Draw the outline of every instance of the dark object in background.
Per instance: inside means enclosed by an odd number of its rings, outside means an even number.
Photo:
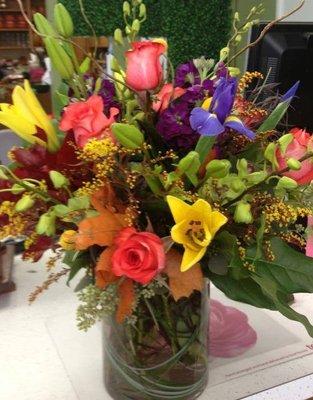
[[[0,294],[9,292],[14,291],[16,287],[12,280],[12,271],[14,259],[15,249],[15,245],[13,241],[12,242],[8,242],[0,245]]]
[[[249,53],[247,69],[250,71],[260,71],[265,76],[269,73],[267,83],[280,83],[279,89],[281,94],[285,93],[298,79],[301,82],[295,99],[293,100],[292,107],[288,113],[288,124],[313,131],[313,102],[312,98],[313,88],[313,23],[277,23],[264,37],[259,44],[251,49]],[[250,41],[254,42],[267,23],[262,22],[252,28]]]

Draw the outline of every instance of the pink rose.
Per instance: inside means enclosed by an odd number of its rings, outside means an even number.
[[[125,53],[127,61],[126,78],[126,83],[132,88],[137,91],[152,90],[156,88],[161,84],[163,77],[162,64],[161,66],[160,57],[165,51],[165,46],[161,43],[149,41],[144,41],[142,42],[136,42],[132,43],[132,49]]]
[[[112,256],[112,272],[117,276],[125,276],[133,280],[142,284],[147,284],[159,273],[165,268],[165,254],[162,241],[157,235],[147,232],[137,232],[134,228],[128,227],[120,231],[114,242],[117,247]]]
[[[289,144],[284,155],[278,148],[276,155],[279,166],[279,169],[283,169],[287,167],[287,162],[289,158],[293,158],[298,160],[304,156],[305,156],[312,146],[312,139],[311,135],[304,130],[297,128],[295,128],[290,131],[294,137],[293,141]],[[313,163],[311,159],[309,159],[302,162],[302,166],[300,170],[296,171],[287,171],[284,175],[289,177],[295,180],[298,184],[302,185],[309,184],[313,179]]]
[[[110,127],[115,121],[115,117],[119,112],[118,108],[111,107],[109,118],[104,114],[104,104],[102,98],[96,95],[92,95],[87,101],[81,101],[73,103],[66,107],[60,123],[60,129],[65,132],[73,130],[77,147],[83,148],[88,141],[93,138],[100,139],[107,137],[111,137]]]
[[[178,98],[183,95],[186,91],[185,89],[178,87],[173,88],[173,84],[169,83],[166,83],[162,88],[159,93],[155,96],[157,98],[156,99],[153,103],[152,108],[153,108],[155,112],[162,112],[166,109],[167,109],[169,105],[171,100],[174,100]]]
[[[218,301],[211,299],[210,304],[209,345],[209,354],[215,357],[228,358],[239,356],[244,353],[257,343],[257,335],[253,328],[249,325],[247,315],[235,308],[224,305]]]

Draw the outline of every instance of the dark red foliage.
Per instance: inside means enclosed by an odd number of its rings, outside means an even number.
[[[14,195],[10,192],[2,192],[0,191],[0,203],[4,201],[17,201],[19,197],[19,196]],[[6,189],[10,188],[11,186],[10,182],[6,180],[1,180],[0,178],[0,190]]]
[[[39,145],[35,145],[28,148],[15,148],[12,152],[18,165],[14,170],[14,173],[20,178],[30,178],[39,180],[44,179],[49,183],[49,172],[52,170],[57,170],[66,176],[72,184],[72,191],[80,187],[82,181],[89,179],[90,169],[86,167],[80,167],[81,161],[78,159],[73,145],[74,141],[74,136],[70,132],[65,138],[61,147],[57,153],[49,153],[46,149]],[[65,195],[61,194],[62,202]],[[51,184],[48,189],[53,189]],[[57,197],[60,194],[59,191]]]
[[[24,251],[23,255],[23,259],[27,259],[31,258],[34,262],[40,261],[39,260],[47,249],[53,249],[57,248],[52,238],[47,236],[39,236],[36,242],[30,246],[27,250]]]

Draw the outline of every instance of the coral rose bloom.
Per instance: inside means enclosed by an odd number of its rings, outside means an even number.
[[[165,268],[165,254],[162,241],[157,235],[147,232],[138,232],[133,228],[129,227],[122,230],[115,239],[115,244],[117,247],[112,256],[112,272],[117,276],[125,276],[133,280],[142,284],[147,284],[159,273]]]
[[[102,139],[106,137],[111,137],[110,126],[115,122],[115,118],[119,111],[118,109],[114,107],[110,108],[110,114],[108,118],[104,113],[104,106],[103,99],[99,96],[93,95],[86,101],[81,101],[73,103],[66,107],[60,123],[60,129],[65,132],[73,130],[76,143],[82,149],[89,140],[94,138],[98,139]]]
[[[180,97],[187,92],[186,91],[186,90],[182,88],[178,87],[173,88],[173,84],[169,83],[166,83],[162,88],[159,93],[155,96],[157,98],[156,99],[153,103],[152,107],[155,112],[162,112],[167,109],[169,105],[171,100],[174,100]]]
[[[293,128],[290,132],[294,137],[293,141],[289,144],[284,155],[278,148],[276,155],[279,166],[279,169],[283,169],[287,167],[287,162],[289,158],[293,158],[298,160],[307,154],[313,144],[311,135],[304,130],[297,128]],[[302,185],[309,184],[313,179],[313,163],[311,158],[302,162],[302,166],[300,170],[296,171],[287,171],[284,175],[289,177],[295,180],[298,184]]]
[[[165,51],[165,46],[161,43],[149,41],[145,41],[143,42],[136,42],[132,43],[132,49],[125,53],[127,61],[126,82],[130,87],[137,91],[152,90],[157,88],[161,83],[163,76],[163,72],[160,57]]]

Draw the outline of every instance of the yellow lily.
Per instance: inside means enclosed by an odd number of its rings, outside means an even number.
[[[186,271],[200,261],[205,254],[207,248],[211,242],[218,230],[227,222],[227,218],[221,213],[217,211],[212,211],[211,205],[209,203],[202,199],[197,200],[194,204],[190,205],[175,197],[171,196],[167,196],[167,200],[174,219],[176,223],[171,230],[171,234],[173,241],[183,245],[185,250],[182,260],[181,269],[182,272]]]
[[[24,140],[32,144],[36,143],[47,148],[51,152],[57,151],[59,147],[59,142],[57,135],[50,118],[45,112],[34,93],[28,80],[24,80],[24,89],[20,86],[15,87],[12,95],[13,105],[7,104],[0,104],[0,123],[6,126],[13,131]],[[45,133],[47,137],[47,142],[41,139],[36,136],[37,128],[41,128]]]

